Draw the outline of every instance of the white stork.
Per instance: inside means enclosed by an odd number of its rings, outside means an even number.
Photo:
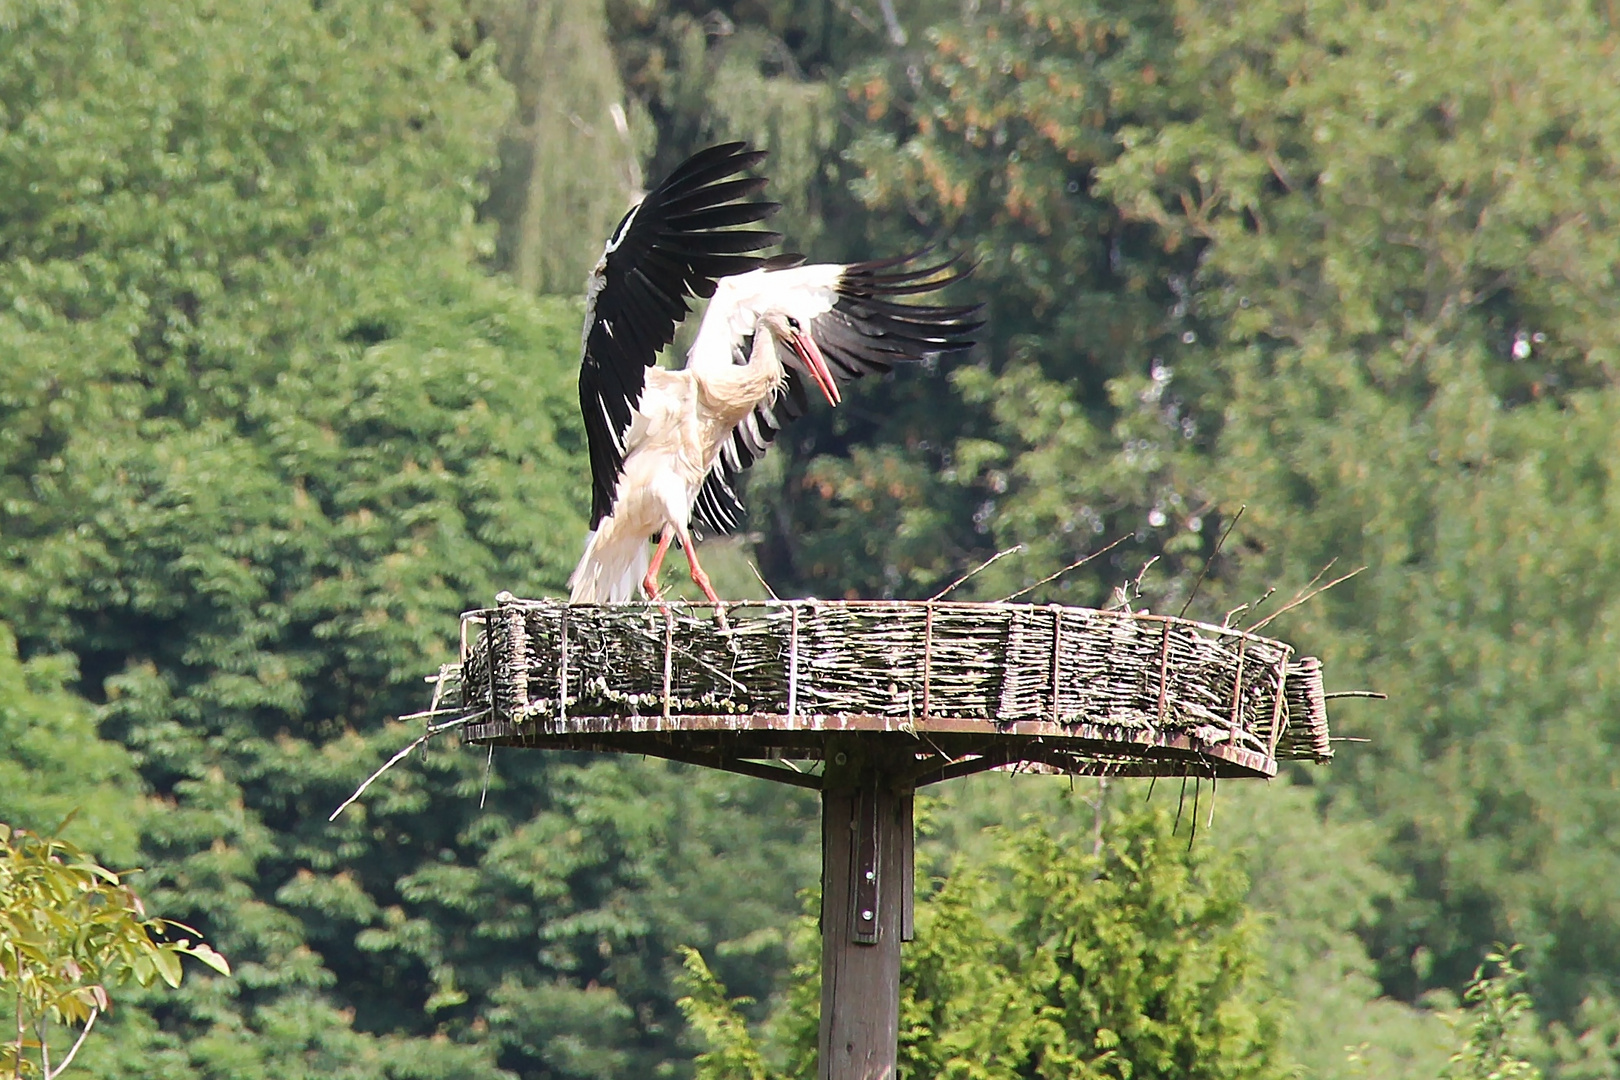
[[[912,267],[913,256],[847,265],[803,265],[803,257],[751,255],[781,239],[776,233],[732,228],[762,222],[779,204],[747,200],[764,188],[764,178],[734,178],[767,155],[732,142],[695,153],[624,216],[589,280],[579,389],[593,478],[592,529],[571,580],[571,602],[620,602],[632,599],[637,588],[657,599],[659,567],[672,541],[681,543],[694,581],[713,605],[721,603],[696,557],[693,527],[718,535],[740,526],[742,510],[734,485],[737,475],[765,453],[778,431],[808,408],[806,378],[834,405],[841,401],[840,385],[903,360],[970,347],[976,308],[899,303],[897,297],[933,292],[964,275],[952,263]],[[682,371],[654,368],[658,351],[671,342],[691,296],[712,298]],[[649,555],[649,537],[657,536],[657,550]]]

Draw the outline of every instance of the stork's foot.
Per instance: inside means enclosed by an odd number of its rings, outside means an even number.
[[[708,603],[714,607],[716,620],[722,632],[729,633],[729,627],[725,615],[722,602],[713,588],[708,576],[696,560],[689,546],[687,550],[692,580],[704,594]]]
[[[722,602],[714,591],[706,574],[700,570],[693,574],[693,580],[705,594],[707,603],[713,606],[716,621],[722,632],[729,633],[729,627]]]

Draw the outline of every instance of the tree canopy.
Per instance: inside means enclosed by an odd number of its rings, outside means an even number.
[[[1178,95],[1202,103],[1198,117],[1124,134],[1122,158],[1100,174],[1100,189],[1171,237],[1204,245],[1198,303],[1221,328],[1214,350],[1225,384],[1216,453],[1195,472],[1227,501],[1250,505],[1239,533],[1257,550],[1231,580],[1251,598],[1261,581],[1301,582],[1333,558],[1370,569],[1290,625],[1347,678],[1390,692],[1393,706],[1357,723],[1377,744],[1324,779],[1396,830],[1387,858],[1412,876],[1413,890],[1372,931],[1385,985],[1413,998],[1430,986],[1461,986],[1492,939],[1521,939],[1544,1005],[1567,1018],[1584,998],[1612,996],[1614,914],[1584,882],[1613,875],[1615,852],[1600,824],[1612,810],[1612,713],[1602,657],[1614,592],[1608,549],[1616,301],[1612,285],[1620,98],[1574,72],[1614,71],[1613,35],[1602,18],[1577,6],[1376,6],[1185,9]]]
[[[457,5],[176,3],[31,7],[6,25],[0,221],[0,330],[11,358],[0,375],[0,600],[41,694],[73,675],[96,709],[100,735],[127,749],[156,811],[137,818],[144,893],[157,912],[196,925],[237,963],[234,981],[194,987],[116,1018],[117,1039],[87,1051],[91,1067],[124,1075],[496,1075],[501,1067],[564,1077],[651,1073],[682,1055],[665,963],[676,944],[741,940],[739,964],[770,952],[769,911],[791,905],[801,845],[765,839],[806,829],[804,809],[749,816],[747,795],[661,767],[505,761],[482,811],[483,761],[445,753],[394,775],[365,806],[328,827],[325,816],[405,731],[378,721],[419,707],[423,677],[446,658],[457,611],[502,590],[557,589],[576,555],[584,508],[567,477],[581,443],[571,386],[580,314],[577,302],[535,300],[478,268],[491,236],[473,220],[509,96],[475,27]],[[29,706],[27,740],[73,737],[74,704]],[[692,871],[731,849],[762,866],[718,891]],[[119,764],[112,751],[62,765],[81,782]],[[34,826],[55,804],[18,799],[9,812]]]

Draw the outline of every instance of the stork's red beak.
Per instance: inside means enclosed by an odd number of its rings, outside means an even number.
[[[837,385],[819,348],[810,334],[802,330],[792,332],[790,344],[809,372],[815,382],[831,405],[836,406],[840,403],[841,397]]]

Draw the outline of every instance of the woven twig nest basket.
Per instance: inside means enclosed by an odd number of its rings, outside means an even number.
[[[991,768],[1024,766],[1091,775],[1272,776],[1280,759],[1328,760],[1331,755],[1320,663],[1279,641],[1238,630],[1155,614],[1008,603],[793,600],[726,604],[722,622],[709,607],[674,604],[570,605],[562,601],[508,599],[505,593],[496,607],[464,614],[460,668],[450,669],[443,706],[473,717],[463,730],[469,742],[652,754],[815,786],[813,775],[759,761],[819,759],[829,734],[867,732],[916,742],[919,783]]]

